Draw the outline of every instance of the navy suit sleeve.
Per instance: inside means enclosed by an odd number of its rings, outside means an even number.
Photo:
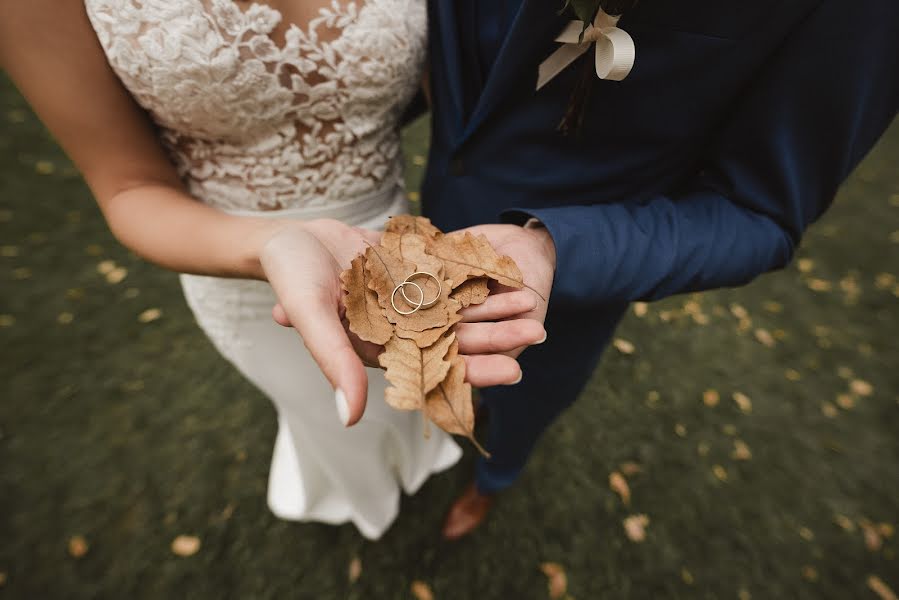
[[[835,0],[824,0],[774,54],[747,89],[712,142],[700,174],[675,194],[655,197],[644,203],[616,203],[511,211],[503,217],[511,223],[527,215],[541,219],[551,234],[557,247],[557,268],[553,302],[582,306],[657,299],[678,293],[744,284],[760,274],[787,265],[806,227],[826,210],[843,180],[879,138],[896,114],[899,103],[899,3],[894,0],[862,0],[849,6]]]

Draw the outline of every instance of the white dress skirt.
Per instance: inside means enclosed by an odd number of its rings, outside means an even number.
[[[242,374],[272,400],[278,412],[278,430],[269,478],[268,501],[271,510],[283,519],[332,523],[353,522],[365,538],[378,539],[398,515],[400,489],[412,495],[430,475],[457,463],[462,451],[449,435],[432,427],[430,437],[426,439],[421,414],[394,410],[383,401],[386,382],[382,371],[369,369],[368,403],[362,421],[350,428],[343,427],[336,414],[334,392],[295,330],[275,324],[270,313],[277,299],[266,282],[185,275],[180,276],[186,299],[200,325],[218,349]],[[370,229],[381,229],[389,216],[406,211],[403,191],[399,188],[372,198],[364,198],[329,217]],[[294,209],[254,214],[303,219],[328,217],[328,209]]]

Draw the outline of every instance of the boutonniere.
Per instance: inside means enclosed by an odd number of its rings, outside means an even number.
[[[562,10],[570,9],[576,16],[555,39],[563,45],[539,65],[536,89],[539,90],[573,62],[592,48],[594,52],[593,68],[589,69],[589,63],[585,63],[585,68],[573,94],[568,110],[560,126],[563,131],[579,127],[583,119],[583,110],[593,71],[598,78],[607,80],[620,81],[627,77],[634,65],[636,54],[633,38],[626,32],[616,26],[623,9],[637,2],[599,0],[566,0]],[[606,9],[611,10],[617,14],[609,14]]]

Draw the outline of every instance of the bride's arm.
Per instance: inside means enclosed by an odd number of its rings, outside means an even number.
[[[282,319],[295,327],[333,387],[343,392],[349,406],[348,425],[358,421],[364,409],[367,384],[366,373],[339,318],[342,294],[338,275],[365,246],[365,235],[376,235],[330,220],[303,222],[231,216],[199,202],[189,196],[159,144],[150,121],[111,71],[81,2],[50,0],[0,0],[0,63],[83,174],[115,236],[131,250],[153,262],[176,271],[221,276],[263,279],[271,284],[283,308]],[[514,382],[521,377],[518,363],[501,353],[544,338],[543,328],[526,322],[477,323],[466,335],[459,331],[460,353],[468,355],[468,381],[477,387]],[[502,315],[516,314],[508,308]]]
[[[149,260],[176,271],[235,277],[264,278],[258,256],[261,246],[281,224],[267,219],[235,218],[198,202],[187,194],[155,136],[151,123],[111,71],[81,2],[29,1],[1,0],[0,5],[0,63],[82,173],[115,236],[130,249]]]

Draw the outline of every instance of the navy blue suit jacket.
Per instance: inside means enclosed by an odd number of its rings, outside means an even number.
[[[525,0],[471,115],[463,113],[462,90],[476,66],[463,64],[458,46],[458,25],[452,0],[429,0],[432,97],[432,146],[423,192],[424,212],[445,231],[482,223],[540,218],[554,237],[558,258],[551,308],[589,309],[691,291],[742,284],[788,262],[807,226],[826,210],[840,184],[892,121],[899,106],[899,1],[887,0],[643,0],[618,23],[636,41],[636,64],[623,82],[594,80],[580,134],[568,137],[556,130],[580,71],[580,63],[570,66],[540,91],[534,91],[538,64],[559,46],[553,40],[571,16],[559,14],[560,0]]]

